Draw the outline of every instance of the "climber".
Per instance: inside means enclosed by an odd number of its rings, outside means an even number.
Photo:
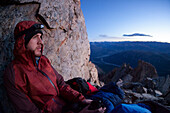
[[[70,103],[80,102],[84,104],[90,104],[92,100],[86,98],[80,93],[72,89],[69,85],[65,84],[63,77],[54,69],[47,58],[42,54],[43,50],[43,43],[42,38],[43,34],[42,30],[44,26],[43,25],[33,21],[22,21],[17,24],[14,31],[15,44],[14,47],[14,55],[15,57],[11,64],[6,68],[4,75],[4,84],[6,88],[9,98],[13,104],[16,109],[17,113],[61,113],[63,107]],[[101,108],[94,110],[88,110],[88,106],[80,111],[80,113],[93,113],[97,112],[100,113],[104,113],[105,108]]]

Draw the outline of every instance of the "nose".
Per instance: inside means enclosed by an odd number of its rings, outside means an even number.
[[[38,36],[38,42],[39,44],[43,44],[43,41],[41,36]]]

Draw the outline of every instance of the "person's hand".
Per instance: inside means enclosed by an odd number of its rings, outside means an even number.
[[[89,99],[85,99],[81,102],[84,104],[89,104],[94,100]]]
[[[98,109],[94,110],[90,110],[88,109],[89,105],[87,106],[82,110],[78,113],[104,113],[106,109],[105,106],[103,109],[102,107]]]

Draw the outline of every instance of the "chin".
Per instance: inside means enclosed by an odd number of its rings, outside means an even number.
[[[34,55],[37,57],[43,56],[41,55]]]
[[[42,53],[35,53],[35,56],[38,57],[42,56]]]

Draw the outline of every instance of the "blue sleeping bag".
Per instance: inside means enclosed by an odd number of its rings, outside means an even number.
[[[123,90],[116,85],[117,84],[113,82],[109,82],[111,83],[107,84],[100,88],[98,92],[92,95],[88,96],[86,96],[86,98],[94,100],[102,100],[102,101],[106,108],[106,112],[104,113],[110,113],[114,108],[114,106],[118,105],[122,100],[124,98],[124,94]]]
[[[150,107],[144,104],[140,103],[138,104],[121,104],[117,106],[113,109],[111,113],[151,113],[151,111]]]

